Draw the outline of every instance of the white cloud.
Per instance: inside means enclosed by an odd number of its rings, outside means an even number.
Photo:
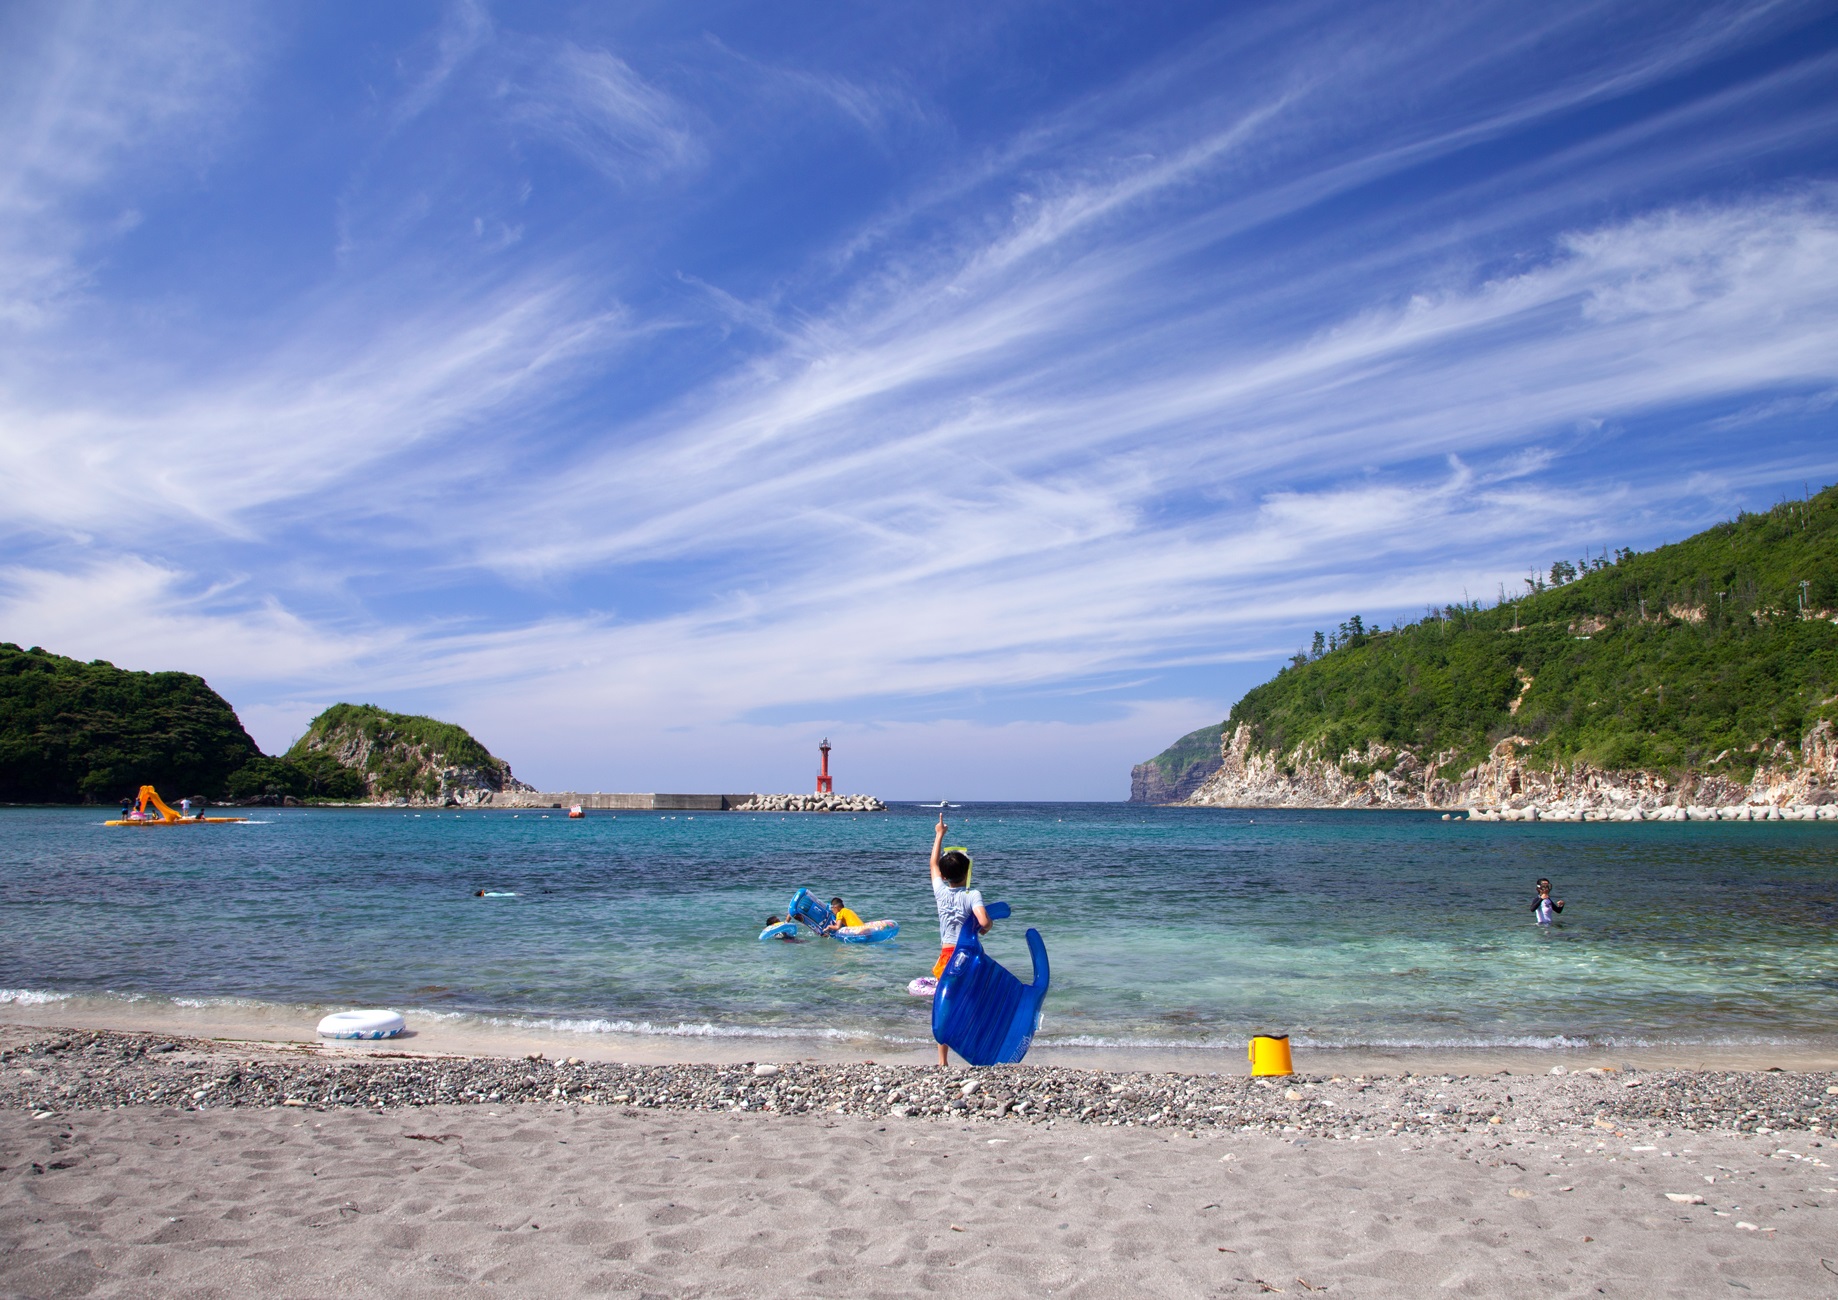
[[[150,155],[183,172],[204,166],[226,126],[226,109],[243,90],[252,63],[253,33],[246,19],[218,6],[70,3],[14,12],[0,64],[0,133],[8,143],[0,153],[0,326],[31,329],[40,326],[87,282],[86,254],[136,225],[139,216],[120,200],[98,200],[97,188],[105,178],[158,189],[169,183]]]
[[[570,41],[526,43],[526,68],[510,86],[509,111],[515,121],[561,143],[608,178],[623,180],[691,166],[701,160],[702,150],[681,105],[608,50],[580,46]]]
[[[592,311],[560,282],[516,282],[474,299],[422,305],[416,316],[374,319],[368,297],[303,324],[291,338],[220,383],[160,380],[98,393],[92,379],[55,364],[0,385],[0,451],[10,470],[0,481],[0,516],[12,525],[140,537],[197,523],[229,535],[250,536],[278,525],[277,505],[333,492],[337,500],[313,506],[314,513],[374,517],[400,489],[374,477],[377,464],[425,449],[433,463],[420,476],[435,480],[484,474],[514,454],[500,439],[477,437],[487,416],[504,417],[588,353],[603,355],[621,339],[625,323],[615,311]]]
[[[203,670],[248,702],[265,744],[283,744],[321,702],[355,697],[440,708],[548,783],[644,783],[625,754],[657,765],[652,784],[745,780],[811,726],[846,733],[886,792],[932,792],[914,774],[1086,770],[1080,746],[1135,760],[1222,701],[1146,702],[1130,689],[1101,721],[997,724],[974,715],[977,692],[1011,700],[1284,650],[1296,627],[1488,595],[1528,562],[1685,517],[1680,503],[1719,471],[1716,458],[1670,474],[1656,457],[1615,454],[1630,425],[1703,404],[1782,409],[1838,385],[1838,197],[1826,187],[1733,193],[1715,203],[1613,203],[1610,148],[1559,186],[1511,195],[1549,159],[1463,189],[1461,219],[1433,219],[1441,192],[1345,218],[1345,228],[1309,234],[1310,204],[1387,182],[1700,60],[1710,27],[1658,38],[1534,94],[1416,116],[1372,87],[1410,84],[1421,98],[1485,81],[1508,45],[1449,49],[1436,31],[1361,52],[1343,78],[1297,54],[1195,101],[1169,92],[1209,70],[1203,58],[1164,85],[1158,112],[1148,77],[967,158],[952,176],[839,234],[816,271],[765,267],[762,299],[703,283],[691,308],[747,323],[747,342],[618,367],[637,346],[680,328],[681,299],[610,307],[625,283],[698,283],[657,250],[583,237],[524,204],[512,225],[468,206],[454,228],[507,234],[484,264],[391,259],[442,191],[393,180],[372,158],[352,207],[413,218],[376,223],[368,281],[350,263],[317,287],[290,324],[203,360],[153,362],[135,321],[93,336],[100,363],[49,333],[0,367],[0,535],[42,548],[0,573],[0,634],[141,666]],[[493,93],[486,117],[586,160],[632,208],[673,187],[637,183],[716,173],[723,124],[633,69],[668,66],[656,51],[502,34],[479,7],[457,4],[418,67],[389,131],[438,128],[465,94]],[[206,88],[176,95],[169,115],[111,108],[84,126],[62,90],[32,90],[71,165],[0,173],[29,237],[0,247],[37,304],[81,276],[83,242],[55,218],[124,169],[125,123],[193,120]],[[1838,454],[1759,440],[1727,458],[1726,483],[1838,469]],[[852,81],[818,87],[872,128]],[[1524,41],[1579,31],[1574,14],[1541,19]],[[497,90],[460,75],[474,61],[503,74]]]

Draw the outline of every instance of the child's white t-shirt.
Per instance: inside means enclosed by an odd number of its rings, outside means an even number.
[[[984,905],[980,891],[962,887],[954,887],[939,879],[934,879],[933,886],[939,921],[942,946],[950,947],[956,944],[962,926],[967,918],[973,917],[975,908]]]

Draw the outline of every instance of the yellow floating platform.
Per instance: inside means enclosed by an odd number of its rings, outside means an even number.
[[[162,818],[140,819],[111,819],[104,823],[109,826],[124,826],[151,827],[176,825],[240,823],[246,823],[250,819],[239,817],[177,817],[170,820]]]
[[[166,805],[152,785],[145,785],[140,788],[135,810],[140,816],[107,820],[107,826],[132,826],[136,827],[205,824],[244,823],[249,819],[240,817],[217,817],[185,816]],[[148,816],[149,807],[158,811],[156,816]]]

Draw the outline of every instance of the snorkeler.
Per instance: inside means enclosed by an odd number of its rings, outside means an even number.
[[[1553,899],[1551,882],[1546,878],[1541,878],[1536,882],[1537,894],[1532,904],[1532,910],[1536,923],[1542,926],[1553,925],[1556,915],[1564,910],[1564,901]]]
[[[803,941],[794,933],[783,933],[772,936],[782,942],[797,943]],[[786,919],[774,914],[768,916],[766,924],[768,928],[785,923]]]

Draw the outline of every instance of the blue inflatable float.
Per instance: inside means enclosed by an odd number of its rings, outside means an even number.
[[[1047,951],[1038,930],[1029,928],[1025,936],[1033,965],[1033,983],[1025,984],[986,953],[972,923],[963,925],[957,946],[933,994],[932,1024],[935,1039],[956,1052],[972,1065],[984,1066],[1022,1061],[1038,1028],[1050,979]],[[992,921],[1010,915],[1007,903],[997,903],[986,908]]]
[[[789,916],[821,934],[836,924],[836,918],[832,910],[804,888],[800,888],[792,898],[787,909]],[[874,943],[888,940],[897,936],[899,929],[898,921],[878,920],[856,927],[842,927],[828,932],[828,936],[849,943]]]

